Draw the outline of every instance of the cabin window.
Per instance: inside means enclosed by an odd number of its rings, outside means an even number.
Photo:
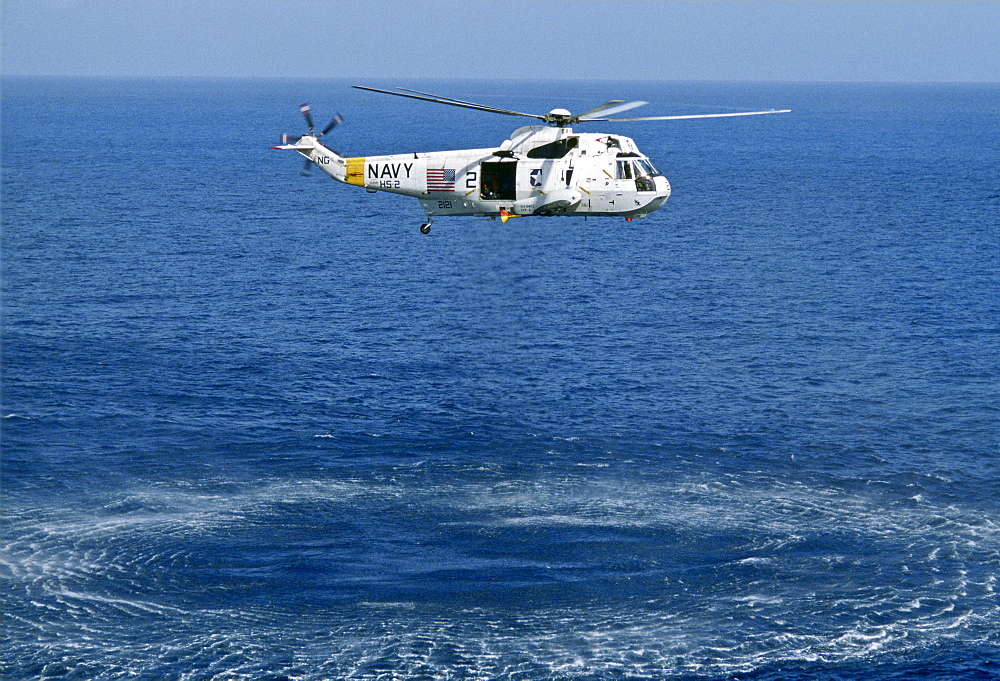
[[[631,162],[626,160],[617,160],[617,168],[616,179],[631,179],[633,178]]]
[[[537,159],[559,159],[565,157],[570,151],[578,146],[578,137],[569,137],[564,139],[544,144],[529,150],[526,155],[528,158]]]

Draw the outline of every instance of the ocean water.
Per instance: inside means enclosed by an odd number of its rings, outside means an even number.
[[[1000,87],[993,85],[877,85],[446,81],[363,83],[379,87],[401,85],[520,110],[585,109],[611,98],[648,100],[646,115],[793,108],[790,115],[586,127],[631,135],[671,181],[675,192],[662,210],[634,222],[610,218],[439,219],[426,237],[417,201],[301,176],[299,158],[267,149],[281,132],[303,132],[297,105],[310,100],[319,124],[339,111],[347,120],[326,141],[349,155],[490,146],[527,121],[364,93],[339,80],[260,81],[4,79],[2,85],[2,676],[11,679],[913,679],[1000,678]]]

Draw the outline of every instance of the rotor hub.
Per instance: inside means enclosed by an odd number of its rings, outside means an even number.
[[[550,111],[544,118],[545,121],[551,124],[559,126],[565,126],[572,122],[572,116],[571,112],[563,108],[557,108]]]

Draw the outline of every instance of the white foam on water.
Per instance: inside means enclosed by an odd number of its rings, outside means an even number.
[[[383,674],[443,678],[475,670],[483,675],[620,674],[651,678],[674,673],[731,674],[789,660],[835,662],[919,648],[948,640],[985,641],[1000,616],[995,577],[1000,564],[1000,534],[996,525],[973,510],[928,504],[886,506],[861,496],[796,484],[757,485],[727,481],[669,482],[603,480],[599,471],[568,473],[552,479],[512,479],[501,471],[479,467],[473,477],[400,478],[267,480],[212,492],[204,488],[152,487],[130,490],[119,514],[16,509],[6,536],[2,575],[20,605],[9,615],[18,655],[67,660],[81,651],[107,668],[149,669],[158,664],[190,669],[205,663],[216,674],[252,677],[267,666],[249,658],[266,656],[266,647],[247,638],[250,628],[271,638],[313,641],[296,652],[294,661],[273,667],[291,677],[316,678]],[[422,602],[362,600],[355,611],[324,610],[289,620],[238,602],[230,608],[196,609],[152,595],[148,579],[162,579],[189,560],[185,540],[242,529],[281,509],[295,506],[381,523],[410,508],[440,520],[436,530],[532,531],[631,532],[668,537],[660,560],[669,562],[677,551],[694,551],[710,559],[720,537],[723,558],[689,573],[664,568],[658,588],[641,593],[645,606],[597,604],[581,609],[530,610],[498,619],[485,608],[430,619]],[[498,567],[579,569],[574,562],[520,560],[514,563],[417,552],[416,575],[445,570],[486,573]],[[125,633],[138,623],[154,621],[164,646],[152,650]],[[837,550],[816,541],[834,534]],[[202,631],[217,631],[219,639],[198,638]],[[886,565],[865,562],[878,554]],[[715,585],[711,574],[731,581]],[[28,643],[40,634],[48,644]],[[122,659],[146,659],[146,667]],[[916,575],[902,583],[897,574]]]

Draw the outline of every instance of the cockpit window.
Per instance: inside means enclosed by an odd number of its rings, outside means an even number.
[[[616,179],[630,179],[648,177],[659,175],[659,173],[647,159],[633,155],[627,160],[620,157],[616,163]]]
[[[560,159],[567,155],[570,151],[578,146],[578,137],[569,137],[564,139],[541,145],[528,151],[526,155],[528,158],[539,159]]]
[[[627,159],[619,158],[616,162],[616,180],[634,180],[637,191],[656,191],[656,185],[652,177],[658,174],[650,162],[642,157],[633,154]]]
[[[635,161],[637,167],[637,171],[640,176],[655,176],[660,174],[648,160],[644,158],[640,158]]]

